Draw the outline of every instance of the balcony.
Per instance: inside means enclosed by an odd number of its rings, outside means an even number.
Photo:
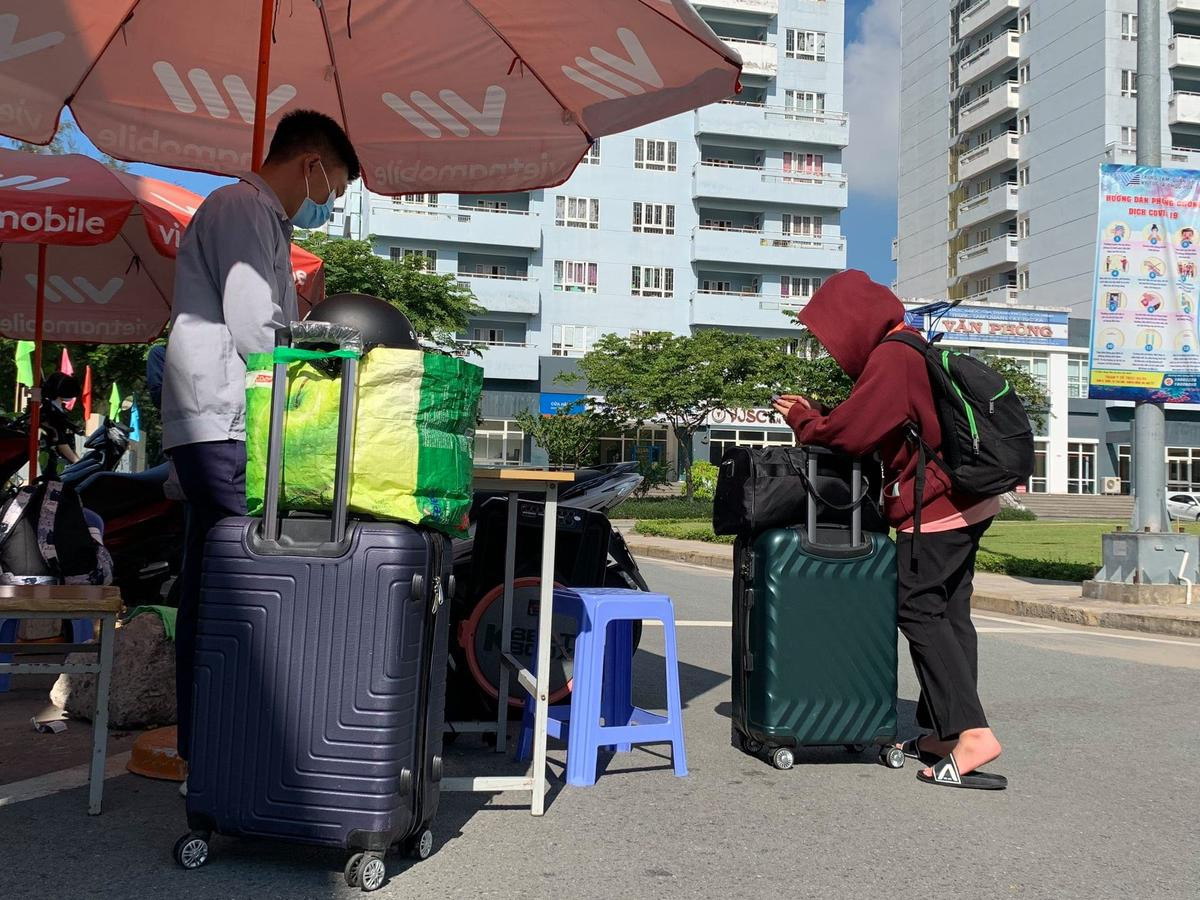
[[[474,273],[460,272],[457,277],[472,290],[480,305],[490,312],[536,315],[540,309],[540,293],[538,283],[527,276],[487,275]]]
[[[1200,23],[1200,0],[1167,0],[1167,10],[1176,20],[1194,23]]]
[[[774,16],[778,14],[779,4],[778,0],[694,0],[693,5],[698,8],[708,8],[726,10],[768,16]]]
[[[1189,68],[1200,68],[1200,37],[1188,35],[1175,35],[1168,44],[1168,56],[1170,69]]]
[[[979,0],[959,14],[959,37],[965,39],[998,21],[1006,17],[1016,17],[1020,0]]]
[[[846,147],[849,139],[848,115],[841,112],[821,111],[815,112],[736,101],[722,101],[696,110],[696,131],[702,134],[735,136],[750,139],[761,139]]]
[[[963,154],[958,161],[958,177],[960,181],[972,178],[1003,165],[1015,164],[1019,157],[1019,138],[1017,132],[1007,132]]]
[[[538,217],[524,211],[483,209],[478,207],[433,206],[401,203],[377,204],[370,207],[370,232],[381,237],[405,237],[446,244],[467,244],[534,249],[541,247],[541,231]]]
[[[468,342],[481,351],[482,357],[473,357],[468,360],[484,366],[484,378],[525,381],[537,381],[539,377],[539,352],[536,345],[519,343]]]
[[[714,163],[700,163],[694,167],[694,195],[698,198],[712,198],[725,200],[796,204],[825,207],[844,208],[847,204],[847,179],[845,174],[837,172],[808,172]]]
[[[1200,149],[1172,147],[1161,151],[1161,166],[1169,168],[1200,169]],[[1105,156],[1107,161],[1119,164],[1132,165],[1136,164],[1136,145],[1128,143],[1114,142],[1107,145]]]
[[[1010,81],[993,89],[960,108],[958,118],[958,132],[960,136],[977,128],[1002,115],[1015,113],[1019,105],[1019,87],[1017,82]]]
[[[840,235],[821,236],[789,235],[753,229],[733,229],[706,227],[701,226],[693,230],[693,262],[730,262],[746,266],[766,266],[844,270],[846,258],[845,239]]]
[[[1009,31],[998,35],[989,42],[975,51],[960,62],[958,72],[960,85],[964,86],[970,82],[1003,67],[1016,67],[1020,53],[1018,31]]]
[[[990,305],[994,306],[1017,305],[1019,301],[1017,287],[1009,285],[1001,285],[990,290],[968,296],[961,303],[965,305]]]
[[[1006,234],[999,237],[963,250],[958,254],[957,277],[962,278],[1005,268],[1016,264],[1018,260],[1018,241],[1016,235]]]
[[[1168,108],[1168,124],[1172,126],[1187,126],[1200,127],[1200,93],[1176,92],[1171,95]]]
[[[739,53],[743,62],[743,74],[771,77],[776,76],[778,69],[778,51],[776,45],[772,43],[737,39],[729,39],[721,38],[724,43]]]
[[[1018,185],[1014,183],[1007,183],[998,186],[985,193],[964,200],[958,205],[956,222],[959,229],[967,228],[1003,216],[1007,218],[1015,215],[1018,209]]]
[[[694,291],[691,300],[691,325],[699,326],[734,327],[758,331],[769,330],[783,330],[795,327],[795,323],[786,313],[799,310],[802,304],[776,295],[744,294],[733,292]]]

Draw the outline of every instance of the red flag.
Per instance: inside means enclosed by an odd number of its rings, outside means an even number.
[[[59,370],[66,375],[73,375],[73,367],[66,347],[63,347]],[[64,402],[65,409],[73,410],[76,400],[73,398]]]
[[[85,367],[85,375],[81,394],[85,429],[90,418],[92,406],[92,375],[90,365]]]

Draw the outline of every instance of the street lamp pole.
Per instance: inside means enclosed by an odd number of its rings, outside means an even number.
[[[1158,533],[1168,530],[1169,521],[1166,509],[1165,418],[1163,404],[1140,401],[1135,408],[1133,448],[1133,475],[1134,509],[1131,525],[1135,532],[1148,531]],[[1161,0],[1138,0],[1136,99],[1136,161],[1139,166],[1161,166],[1162,111],[1161,78]]]

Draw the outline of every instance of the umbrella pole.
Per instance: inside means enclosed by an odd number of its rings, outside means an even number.
[[[266,108],[268,89],[272,35],[273,10],[274,4],[273,0],[262,0],[261,5],[260,33],[252,142],[252,153],[251,166],[253,171],[257,172],[261,169],[264,153]]]
[[[42,365],[42,346],[44,326],[47,244],[38,244],[38,257],[35,326],[35,341],[33,365],[33,383],[30,393],[30,423],[28,440],[29,464],[29,480],[31,484],[37,474],[38,452],[40,432],[40,416]]]

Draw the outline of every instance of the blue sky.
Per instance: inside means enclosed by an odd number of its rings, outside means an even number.
[[[846,0],[846,64],[847,108],[851,115],[851,149],[847,152],[846,167],[849,173],[849,205],[843,216],[843,230],[848,239],[848,266],[864,270],[886,285],[894,279],[895,267],[890,258],[891,242],[896,232],[896,174],[898,97],[880,96],[879,86],[898,84],[898,50],[899,0]],[[226,181],[213,176],[145,165],[134,165],[130,171],[175,182],[203,195]]]

